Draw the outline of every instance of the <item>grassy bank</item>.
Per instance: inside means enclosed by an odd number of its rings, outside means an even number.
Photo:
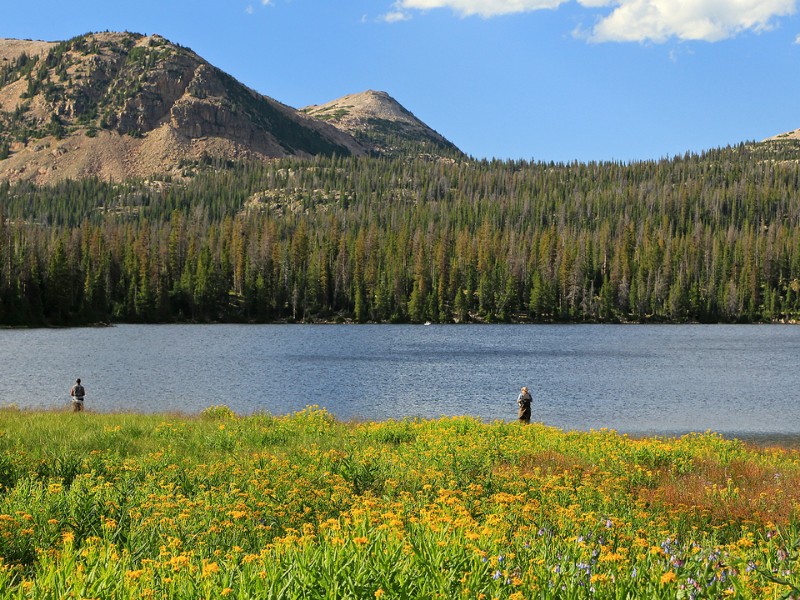
[[[53,413],[0,410],[0,598],[587,598],[716,598],[728,595],[745,598],[800,597],[798,546],[800,542],[800,452],[780,449],[759,449],[711,435],[635,440],[609,432],[565,432],[539,425],[487,424],[468,418],[351,424],[337,422],[326,411],[313,408],[285,417],[236,417],[223,407],[212,407],[198,417]]]

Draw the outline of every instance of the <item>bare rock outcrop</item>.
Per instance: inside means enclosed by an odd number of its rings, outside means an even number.
[[[181,176],[183,165],[207,156],[261,159],[322,154],[363,154],[367,150],[349,134],[251,90],[189,50],[155,35],[149,36],[127,33],[101,33],[82,36],[60,43],[0,40],[0,179],[14,180],[27,179],[40,183],[90,176],[117,179],[165,174]]]

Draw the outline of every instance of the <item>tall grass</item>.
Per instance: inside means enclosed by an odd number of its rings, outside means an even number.
[[[7,598],[638,598],[800,598],[798,510],[800,506],[800,455],[796,451],[757,448],[709,434],[670,439],[632,439],[610,431],[566,432],[540,425],[486,424],[471,418],[344,424],[315,406],[284,418],[264,414],[240,418],[224,407],[212,407],[199,416],[63,413],[0,410],[0,599]]]

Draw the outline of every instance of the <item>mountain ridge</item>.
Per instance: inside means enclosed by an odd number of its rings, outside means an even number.
[[[362,128],[360,141],[346,128],[295,109],[246,86],[190,50],[156,35],[104,32],[78,36],[64,42],[0,39],[0,180],[29,180],[41,185],[69,178],[96,177],[113,180],[162,176],[180,177],[191,174],[197,164],[213,157],[219,160],[268,160],[274,158],[325,155],[360,155],[384,152]],[[414,135],[428,127],[421,123],[413,129]],[[398,113],[412,114],[398,104]],[[440,148],[446,148],[448,143],[441,137]],[[395,102],[383,91],[385,102]]]
[[[40,184],[89,177],[118,181],[135,178],[191,176],[199,166],[233,161],[328,155],[430,156],[449,159],[467,158],[455,145],[423,122],[385,91],[368,90],[296,109],[246,86],[190,50],[155,34],[104,32],[83,35],[61,42],[0,38],[0,179],[12,182],[25,180]],[[800,140],[800,128],[767,138],[760,143]]]

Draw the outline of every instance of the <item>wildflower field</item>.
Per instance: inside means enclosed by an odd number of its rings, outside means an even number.
[[[746,598],[800,598],[800,452],[781,449],[760,449],[709,434],[669,438],[633,439],[610,431],[566,432],[536,424],[485,423],[468,417],[344,424],[315,406],[290,416],[237,416],[225,407],[210,407],[198,417],[126,414],[80,414],[0,410],[0,598],[368,598]]]

